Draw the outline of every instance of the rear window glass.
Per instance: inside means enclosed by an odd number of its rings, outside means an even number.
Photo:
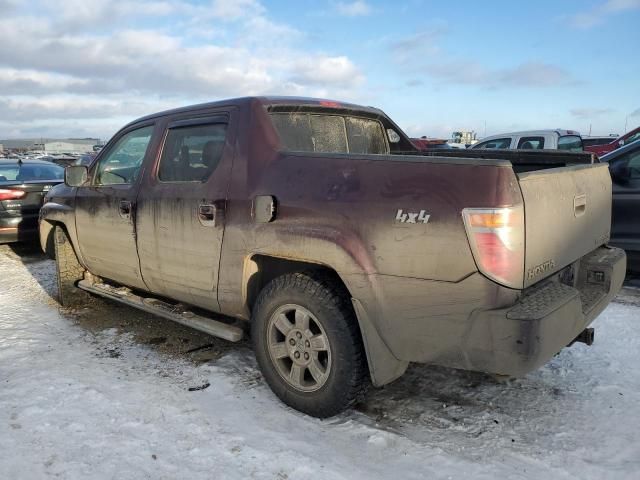
[[[580,136],[566,135],[568,136],[563,136],[559,137],[558,142],[558,150],[562,150],[579,152],[583,150],[582,140]]]
[[[494,139],[479,143],[472,147],[474,149],[509,149],[511,142],[511,138],[501,138],[497,139]]]
[[[285,150],[292,151],[328,153],[385,154],[389,152],[385,138],[384,130],[380,122],[376,120],[350,116],[306,113],[287,113],[275,112],[270,114],[273,124],[279,135]]]
[[[11,182],[22,181],[26,182],[30,181],[47,180],[60,180],[64,178],[64,168],[54,164],[16,164],[7,165],[0,165],[0,185]]]

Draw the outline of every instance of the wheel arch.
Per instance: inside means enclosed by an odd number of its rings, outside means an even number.
[[[346,282],[334,268],[326,264],[303,260],[297,260],[262,254],[255,254],[247,259],[244,270],[243,293],[247,309],[251,312],[259,293],[269,282],[278,277],[286,274],[300,272],[321,272],[329,275],[339,282],[341,288],[350,298],[358,324],[364,347],[372,383],[376,386],[381,386],[391,382],[403,374],[408,366],[408,362],[398,360],[391,352],[378,332],[376,327],[362,302],[353,296]]]
[[[41,249],[49,256],[52,251],[54,227],[59,226],[63,228],[70,240],[78,261],[84,266],[85,264],[80,250],[78,247],[78,241],[77,232],[75,226],[75,212],[72,206],[54,201],[49,201],[43,205],[40,211],[39,233]]]

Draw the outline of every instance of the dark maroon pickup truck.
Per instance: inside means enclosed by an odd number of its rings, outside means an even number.
[[[537,368],[572,341],[592,341],[591,323],[622,286],[626,260],[623,250],[608,247],[611,213],[611,182],[606,164],[595,163],[591,155],[556,152],[436,152],[424,157],[397,126],[379,109],[329,101],[294,98],[241,98],[173,110],[141,118],[119,131],[90,166],[67,167],[65,183],[51,190],[40,213],[41,246],[57,260],[60,299],[64,306],[83,301],[87,291],[145,310],[232,341],[239,341],[250,327],[258,362],[268,384],[286,404],[309,414],[326,418],[348,407],[361,398],[368,384],[383,385],[402,375],[409,362],[423,362],[517,377]]]

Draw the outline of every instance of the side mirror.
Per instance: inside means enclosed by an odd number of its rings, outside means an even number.
[[[618,141],[618,144],[620,147],[625,145],[625,143],[624,139],[622,139]]]
[[[78,187],[83,185],[87,182],[88,176],[88,170],[87,166],[79,165],[73,165],[65,168],[64,180],[66,185],[72,187]]]

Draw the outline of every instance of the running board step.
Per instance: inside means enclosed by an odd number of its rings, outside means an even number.
[[[197,315],[192,312],[183,310],[177,305],[173,305],[152,297],[142,297],[135,294],[125,287],[115,287],[102,283],[94,283],[86,279],[78,282],[77,286],[86,291],[159,316],[223,339],[234,342],[238,342],[243,338],[244,332],[242,328],[203,316]]]

